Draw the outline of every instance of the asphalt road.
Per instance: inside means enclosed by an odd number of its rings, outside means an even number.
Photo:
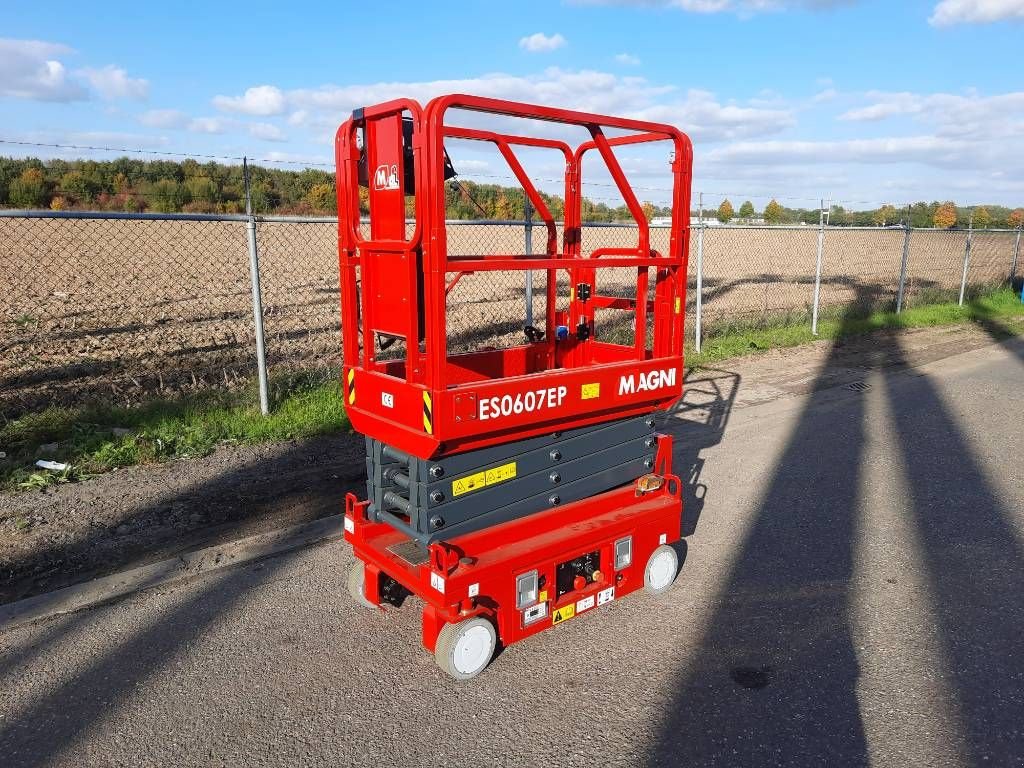
[[[639,592],[505,650],[476,682],[460,685],[443,676],[419,644],[419,613],[415,601],[382,615],[351,604],[343,582],[352,557],[343,543],[319,546],[0,635],[0,764],[6,767],[44,765],[545,765],[614,766],[657,765],[1021,765],[1024,760],[1024,402],[1024,343],[1008,342],[913,368],[901,368],[899,341],[882,339],[877,354],[896,368],[864,369],[853,389],[847,384],[736,407],[745,384],[731,371],[709,371],[697,377],[670,428],[680,437],[676,471],[688,476],[687,553],[676,587],[660,600]]]

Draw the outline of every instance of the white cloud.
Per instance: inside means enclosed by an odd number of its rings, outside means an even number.
[[[963,23],[990,23],[1003,20],[1024,20],[1024,0],[942,0],[935,7],[929,22],[935,26],[946,26]]]
[[[404,96],[425,102],[441,93],[468,93],[523,102],[545,104],[598,113],[622,115],[679,125],[697,141],[717,141],[773,134],[794,124],[794,114],[776,97],[770,109],[751,103],[721,103],[708,91],[692,90],[680,95],[673,86],[653,83],[642,77],[618,75],[590,70],[573,71],[550,68],[536,75],[517,76],[498,73],[463,79],[416,82],[393,82],[291,90],[283,95],[287,104],[303,114],[304,124],[321,129],[335,129],[355,108]]]
[[[966,159],[971,147],[966,142],[929,135],[829,141],[771,141],[739,142],[709,151],[708,160],[714,162],[761,164],[804,163],[871,163],[926,162],[945,165]]]
[[[670,123],[679,127],[696,142],[713,142],[761,136],[777,133],[795,124],[795,118],[790,110],[778,107],[766,108],[756,106],[720,103],[711,92],[699,90],[689,90],[685,99],[651,106],[634,112],[635,116],[643,119]]]
[[[60,44],[31,40],[0,39],[0,96],[41,101],[66,102],[89,99],[88,92],[82,85],[70,79],[64,64],[56,58],[73,53],[72,49]]]
[[[641,60],[637,56],[627,53],[620,53],[614,56],[615,61],[628,66],[637,66],[641,64]]]
[[[260,140],[277,142],[286,141],[287,137],[279,127],[269,123],[262,122],[249,125],[249,132],[251,136]]]
[[[148,96],[149,84],[147,80],[139,78],[130,78],[125,70],[111,65],[99,69],[89,68],[83,68],[76,73],[85,78],[104,100],[127,99],[143,100]]]
[[[219,95],[214,97],[213,102],[214,106],[223,111],[262,116],[278,115],[285,111],[285,96],[281,89],[271,85],[262,85],[247,89],[242,96],[231,97]]]
[[[519,47],[530,52],[549,52],[565,46],[568,41],[559,33],[549,36],[539,32],[534,34],[524,37],[519,40]]]
[[[197,117],[189,121],[187,127],[188,130],[195,133],[216,134],[220,134],[225,132],[231,124],[231,122],[218,117]]]
[[[137,119],[143,125],[155,128],[183,128],[188,124],[189,118],[185,113],[179,110],[171,109],[153,109],[140,114]]]
[[[192,133],[215,135],[222,134],[236,126],[236,121],[231,119],[217,116],[209,116],[191,117],[183,111],[175,109],[153,109],[139,114],[136,119],[141,124],[151,128],[164,129],[185,130]]]
[[[982,138],[1011,137],[1024,141],[1024,91],[1012,92],[990,96],[983,96],[973,91],[963,94],[938,93],[922,94],[907,92],[876,92],[865,94],[873,103],[847,111],[839,116],[839,120],[856,122],[877,121],[897,117],[910,117],[919,122],[932,126],[938,135]]]
[[[813,102],[820,103],[830,101],[835,99],[838,95],[838,92],[835,88],[829,87],[817,92],[813,98]]]
[[[649,7],[679,10],[686,12],[702,14],[711,14],[729,12],[745,18],[759,13],[774,12],[797,9],[816,10],[823,10],[856,4],[860,0],[575,0],[578,5],[612,5],[636,7]]]

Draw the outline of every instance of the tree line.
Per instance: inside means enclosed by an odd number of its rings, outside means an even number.
[[[940,202],[916,202],[902,207],[885,204],[876,209],[850,211],[839,205],[832,205],[825,213],[826,223],[835,226],[891,226],[908,224],[913,227],[924,228],[932,227],[946,229],[954,227],[965,228],[972,226],[976,228],[1017,228],[1024,225],[1024,208],[1012,208],[996,205],[965,207],[956,205],[953,201]],[[821,214],[820,209],[788,208],[771,199],[759,216],[750,200],[743,202],[737,214],[729,198],[725,199],[712,214],[720,223],[740,223],[795,224],[817,225]]]
[[[147,212],[238,213],[245,211],[245,187],[242,166],[192,160],[143,160],[126,157],[99,161],[0,157],[0,207],[33,209]],[[935,200],[901,207],[886,204],[876,209],[853,211],[834,204],[828,212],[828,224],[844,226],[883,226],[907,223],[915,227],[967,227],[971,221],[976,228],[1021,226],[1024,221],[1024,209],[992,205],[969,208]],[[335,174],[315,169],[292,170],[249,165],[251,198],[254,212],[301,215],[330,215],[336,213]],[[521,188],[479,183],[455,178],[446,185],[447,217],[454,219],[492,219],[521,220],[525,215],[526,197]],[[727,198],[711,214],[723,223],[818,224],[819,209],[787,208],[773,198],[759,213],[749,199],[736,210]],[[581,205],[583,222],[633,221],[628,207],[583,198]],[[556,220],[564,217],[564,202],[561,196],[539,193]],[[671,216],[671,208],[644,201],[642,208],[648,220]],[[368,213],[367,190],[360,189],[360,209]],[[408,198],[407,211],[412,214],[412,198]]]

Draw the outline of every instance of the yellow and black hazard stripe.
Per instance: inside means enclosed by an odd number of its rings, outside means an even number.
[[[423,391],[423,425],[427,434],[432,435],[433,433],[433,423],[432,400],[429,392]]]
[[[347,401],[349,405],[354,405],[356,399],[355,378],[355,369],[349,369],[347,375]]]

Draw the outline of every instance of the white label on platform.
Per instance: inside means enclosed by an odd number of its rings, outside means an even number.
[[[619,385],[619,396],[630,395],[675,386],[676,380],[676,368],[660,370],[654,370],[644,373],[637,373],[621,375]]]
[[[437,574],[432,572],[430,580],[432,587],[444,595],[445,589],[445,579],[441,576]]]
[[[578,614],[595,606],[595,597],[592,595],[576,602],[576,613]]]
[[[479,400],[479,420],[486,420],[523,414],[545,409],[560,408],[569,390],[564,386],[557,387],[543,388],[513,395],[509,394],[489,398],[485,397]]]
[[[615,588],[613,587],[609,587],[599,592],[597,596],[597,605],[600,606],[612,601],[613,601]]]
[[[474,583],[469,586],[468,591],[468,597],[475,597],[479,595],[479,583]]]
[[[344,530],[349,533],[354,533],[354,520],[348,516],[344,516]]]
[[[393,394],[385,392],[381,392],[381,401],[383,406],[389,408],[394,408],[394,398]]]
[[[525,626],[547,616],[547,603],[539,603],[523,611],[523,620]]]

